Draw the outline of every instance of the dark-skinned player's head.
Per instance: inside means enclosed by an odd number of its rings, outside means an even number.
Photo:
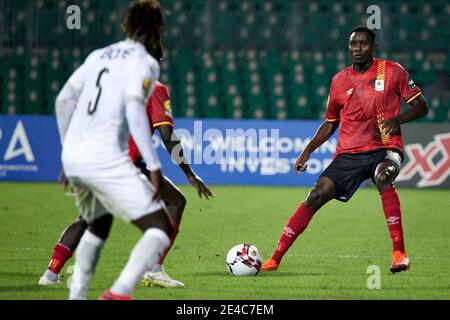
[[[123,20],[122,27],[128,38],[138,41],[144,44],[148,52],[153,55],[162,53],[161,45],[161,40],[164,32],[166,11],[162,9],[158,1],[154,0],[138,0],[130,6]]]
[[[375,48],[377,47],[376,36],[375,32],[366,27],[362,26],[359,26],[352,29],[350,33],[348,48],[349,48],[349,53],[351,57],[353,64],[362,65],[367,63],[372,60],[374,56]]]

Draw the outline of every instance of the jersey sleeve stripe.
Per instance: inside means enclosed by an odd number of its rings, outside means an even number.
[[[168,125],[173,127],[175,125],[172,122],[168,121],[164,121],[162,122],[157,122],[153,124],[153,128],[156,128],[161,126]]]
[[[421,95],[421,92],[418,92],[418,93],[412,96],[411,98],[407,99],[406,103],[410,103],[412,101],[420,95]]]
[[[335,119],[333,119],[327,118],[326,121],[329,122],[336,122],[341,120],[337,118]]]

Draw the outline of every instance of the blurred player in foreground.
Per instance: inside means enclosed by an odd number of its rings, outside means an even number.
[[[174,161],[178,164],[185,174],[188,180],[196,189],[200,197],[204,196],[207,199],[214,196],[199,176],[196,175],[185,159],[182,146],[174,131],[174,127],[170,97],[170,93],[168,87],[158,81],[150,98],[147,103],[147,113],[149,117],[151,129],[153,133],[157,129],[166,148]],[[55,244],[52,256],[48,268],[39,281],[39,285],[56,285],[60,284],[59,274],[67,260],[71,258],[73,253],[76,249],[80,239],[87,227],[86,223],[80,216],[77,220],[65,229],[57,243]],[[182,216],[186,203],[186,199],[181,191],[168,179],[165,177],[165,184],[162,198],[166,206],[173,229],[173,234],[170,247],[171,247],[178,233]],[[143,285],[148,286],[156,286],[169,288],[184,287],[183,283],[171,278],[163,269],[163,262],[170,248],[164,254],[158,264],[144,274]],[[149,177],[149,173],[141,155],[134,141],[130,138],[129,145],[130,149],[129,154],[132,161],[145,175]],[[163,56],[162,46],[154,54],[154,58],[160,61]]]
[[[399,172],[403,158],[403,144],[400,125],[414,120],[425,115],[428,110],[427,104],[418,87],[403,67],[392,61],[374,58],[374,52],[377,45],[374,31],[364,27],[357,27],[352,30],[349,41],[349,51],[353,64],[339,72],[332,79],[325,121],[320,127],[311,141],[296,161],[294,168],[295,174],[307,170],[307,162],[313,152],[333,135],[339,126],[338,146],[333,161],[323,172],[306,199],[289,219],[279,240],[278,245],[272,256],[262,266],[263,270],[277,270],[283,256],[301,233],[306,229],[314,214],[325,204],[334,198],[340,201],[347,202],[365,179],[371,178],[380,193],[384,212],[392,241],[393,249],[390,269],[393,273],[410,269],[410,262],[405,250],[401,214],[400,201],[394,186],[394,181]],[[407,111],[400,113],[400,98],[411,106]]]
[[[86,299],[90,283],[95,271],[103,245],[108,235],[111,224],[112,214],[132,223],[142,230],[143,235],[133,249],[126,265],[111,289],[104,292],[99,299],[106,300],[129,300],[135,286],[143,274],[159,261],[160,256],[169,247],[173,229],[161,199],[164,181],[159,160],[152,145],[148,143],[151,138],[148,116],[145,110],[145,105],[159,77],[159,64],[151,55],[159,48],[165,25],[164,12],[156,0],[140,0],[131,5],[123,21],[123,26],[128,38],[105,48],[94,51],[72,75],[59,94],[56,101],[57,122],[63,146],[62,159],[64,171],[74,190],[79,210],[88,227],[81,238],[76,255],[76,263],[71,285],[69,299]],[[152,183],[141,175],[140,170],[133,165],[127,153],[130,132],[147,165]]]
[[[187,162],[183,155],[183,150],[179,140],[173,129],[174,125],[172,115],[169,89],[164,84],[157,82],[154,90],[147,104],[147,110],[152,130],[158,129],[160,135],[169,153],[178,164],[185,174],[188,180],[196,189],[200,197],[203,196],[208,199],[214,195],[212,193],[199,176],[197,176]],[[87,225],[85,221],[80,217],[64,231],[54,248],[53,254],[48,268],[39,281],[39,285],[55,285],[59,284],[59,274],[66,261],[71,258]],[[162,198],[166,206],[174,231],[171,241],[172,246],[179,231],[179,227],[186,203],[186,199],[181,191],[168,179],[165,177],[165,184]],[[183,287],[184,284],[168,276],[163,269],[163,262],[169,250],[167,250],[157,265],[153,266],[152,270],[145,273],[143,283],[146,286],[175,287]],[[140,153],[132,139],[130,139],[130,156],[133,162],[146,176],[150,175]],[[180,151],[177,153],[172,151]]]

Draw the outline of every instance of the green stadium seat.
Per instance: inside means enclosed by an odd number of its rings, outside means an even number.
[[[198,94],[197,96],[197,91],[199,91],[199,76],[198,78],[194,64],[194,51],[190,48],[180,48],[182,49],[172,51],[171,56],[177,63],[174,67],[174,80],[178,87],[179,88],[178,93],[177,107],[181,109],[183,116],[192,117],[202,117],[202,100]]]
[[[200,72],[201,76],[201,81],[202,101],[204,116],[208,118],[221,118],[225,117],[222,99],[220,99],[220,91],[218,71],[214,63],[212,52],[208,51],[202,52],[202,63],[203,67]]]
[[[6,114],[8,113],[8,109],[7,96],[9,89],[9,82],[8,71],[6,67],[7,63],[7,59],[4,54],[0,53],[0,98],[0,114]],[[12,84],[15,85],[15,83]]]
[[[25,89],[24,93],[26,112],[30,114],[45,114],[46,112],[42,107],[42,103],[41,101],[42,97],[40,75],[41,71],[39,67],[39,58],[36,56],[26,56],[25,59],[26,63],[24,72],[25,84]]]
[[[220,61],[222,78],[223,96],[225,107],[226,116],[230,118],[242,118],[247,117],[247,111],[246,104],[243,97],[244,90],[243,89],[242,76],[240,72],[240,60],[236,51],[228,49],[218,61]]]
[[[284,70],[284,66],[280,52],[277,50],[267,50],[264,55],[263,64],[265,68],[265,81],[268,86],[268,95],[269,113],[271,118],[285,118],[290,116],[290,104],[287,99],[287,91],[286,89],[287,83]]]
[[[161,80],[170,85],[175,117],[286,118],[314,119],[322,116],[331,76],[350,64],[346,46],[350,28],[364,22],[367,17],[366,8],[373,3],[369,0],[354,2],[350,0],[337,1],[329,0],[298,1],[294,0],[229,0],[205,1],[161,0],[162,5],[170,11],[164,40],[167,56],[161,68]],[[62,22],[61,12],[70,2],[65,0],[1,1],[0,34],[0,112],[53,114],[54,97],[67,78],[92,50],[123,38],[119,23],[129,3],[125,1],[97,0],[77,0],[72,2],[82,7],[82,30],[68,31]],[[437,86],[450,71],[450,56],[448,51],[450,4],[441,0],[393,1],[384,0],[378,3],[382,11],[383,29],[378,32],[380,46],[377,55],[400,63],[410,72],[422,88]],[[423,121],[447,121],[449,104],[445,97],[449,90],[432,95],[439,98],[439,107],[434,108],[431,117]],[[10,80],[9,69],[15,69],[15,78]],[[204,53],[211,54],[207,64],[204,60]]]

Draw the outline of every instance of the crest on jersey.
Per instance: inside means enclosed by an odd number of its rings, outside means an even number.
[[[376,79],[378,80],[375,80],[375,90],[378,91],[384,91],[384,80],[380,79]]]
[[[385,69],[386,61],[382,60],[381,59],[377,65],[377,76],[375,82],[375,91],[382,92],[384,91],[385,81],[384,83],[385,77]]]
[[[416,87],[416,85],[414,81],[411,76],[408,76],[408,84],[411,89],[415,89]]]
[[[164,104],[164,109],[165,113],[168,117],[173,118],[172,107],[171,109],[171,104],[170,100],[167,100]]]
[[[144,96],[146,96],[147,97],[152,83],[151,79],[147,78],[145,80],[144,78],[143,84],[143,88]]]

